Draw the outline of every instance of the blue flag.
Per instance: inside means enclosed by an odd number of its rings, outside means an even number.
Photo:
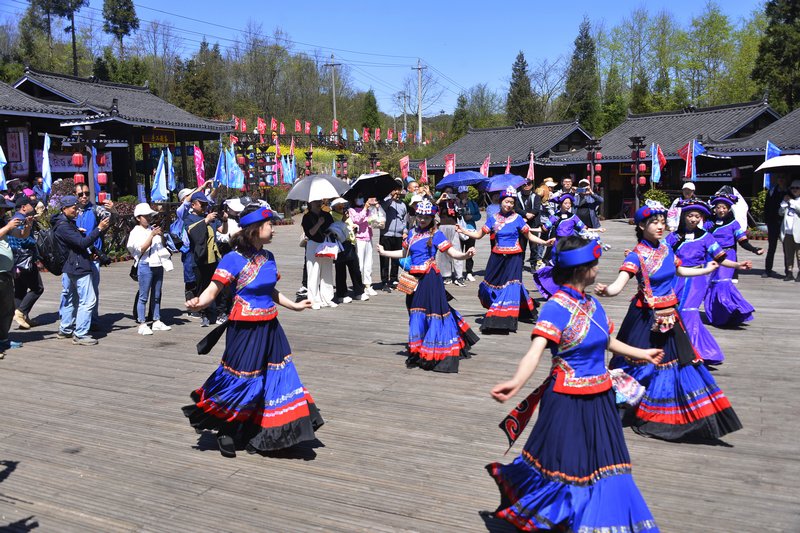
[[[165,169],[164,153],[162,150],[161,153],[153,180],[151,192],[151,200],[154,202],[162,202],[168,200],[166,179],[167,180]]]
[[[358,133],[354,128],[353,131],[353,140],[357,142],[360,141],[360,137]]]
[[[7,160],[2,148],[0,145],[0,190],[6,190],[7,186],[5,177],[4,172],[4,168],[7,163]],[[49,137],[45,136],[48,140],[45,142],[49,142]],[[44,170],[44,161],[43,163],[43,172]]]
[[[45,132],[42,168],[43,186],[43,191],[45,196],[49,196],[52,189],[52,175],[49,157],[49,151],[51,142],[48,134]]]
[[[407,133],[405,129],[403,129],[401,135],[401,141],[402,143],[406,143],[407,139]]]
[[[173,163],[173,157],[171,151],[167,147],[167,189],[170,191],[174,191],[176,187],[175,178],[175,173]]]
[[[696,181],[697,177],[696,164],[696,157],[701,154],[706,152],[705,148],[702,145],[697,139],[693,139],[691,154],[692,162],[691,181]]]
[[[228,182],[226,167],[226,152],[220,142],[219,149],[219,157],[217,166],[213,180],[218,186],[223,185],[227,186]]]
[[[228,170],[228,178],[227,187],[234,189],[241,189],[244,185],[244,175],[243,171],[236,161],[236,156],[232,144],[226,154],[226,163]]]
[[[651,179],[652,183],[660,183],[661,174],[660,163],[658,159],[657,150],[657,145],[653,142],[651,145]]]
[[[342,139],[346,141],[348,140],[347,132],[346,128],[342,128],[341,130],[342,132]]]
[[[323,129],[321,126],[317,125],[317,136],[322,135]]]
[[[778,147],[769,141],[767,141],[765,151],[765,162],[770,159],[774,157],[780,156],[782,152]],[[770,174],[765,172],[763,180],[763,189],[770,189]]]

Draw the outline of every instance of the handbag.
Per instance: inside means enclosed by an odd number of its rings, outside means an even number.
[[[340,250],[340,246],[338,243],[334,243],[330,238],[326,237],[324,241],[318,245],[315,253],[315,257],[323,257],[332,259],[336,259]]]
[[[608,370],[611,377],[612,387],[615,393],[617,405],[631,407],[635,407],[641,400],[645,392],[645,387],[640,384],[635,378],[627,374],[620,368]]]
[[[412,275],[408,271],[411,267],[411,259],[409,255],[409,248],[406,247],[405,256],[399,260],[400,266],[404,269],[398,275],[398,284],[396,288],[399,291],[407,295],[411,295],[415,292],[419,282],[416,276]]]
[[[134,261],[134,263],[131,267],[129,274],[129,277],[134,281],[138,282],[138,262]]]
[[[457,225],[463,229],[472,231],[472,229],[468,227],[465,220],[462,215],[457,218]],[[471,237],[467,235],[462,233],[458,233],[460,240],[465,241],[469,240],[470,238]]]

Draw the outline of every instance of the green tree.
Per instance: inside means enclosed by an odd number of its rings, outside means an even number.
[[[52,33],[53,17],[59,16],[57,12],[57,8],[60,3],[56,0],[30,0],[30,8],[36,12],[38,21],[38,26],[47,34],[48,52],[48,69],[52,69],[53,59],[53,37]]]
[[[104,18],[103,31],[112,35],[117,39],[119,46],[120,56],[124,57],[123,38],[129,35],[134,31],[139,30],[139,20],[132,0],[104,0],[102,13]]]
[[[524,123],[532,123],[535,121],[536,109],[536,101],[531,86],[531,82],[528,70],[528,65],[526,60],[522,51],[520,51],[517,56],[515,61],[512,66],[512,75],[506,102],[506,114],[509,121],[515,124],[520,121]]]
[[[469,130],[470,126],[469,119],[469,114],[467,108],[467,98],[463,93],[458,96],[449,134],[450,142],[458,139],[465,135]]]
[[[602,129],[594,134],[601,135],[615,128],[623,122],[627,115],[627,104],[625,96],[624,83],[616,65],[612,63],[606,80],[602,106]]]
[[[771,105],[781,112],[791,111],[800,105],[800,3],[795,0],[769,0],[766,5],[767,26],[759,47],[758,58],[751,78],[769,89]]]
[[[699,16],[692,19],[689,34],[688,59],[689,87],[691,99],[696,103],[704,105],[715,105],[720,103],[715,90],[720,86],[726,66],[733,52],[732,27],[728,18],[713,0],[708,0],[703,13]]]
[[[364,94],[363,101],[362,121],[361,123],[362,127],[373,129],[381,126],[381,120],[374,91],[371,89]]]
[[[652,110],[650,100],[649,80],[646,72],[643,66],[640,66],[635,79],[631,92],[631,97],[630,108],[633,113],[646,113]]]
[[[53,4],[54,12],[60,16],[69,20],[70,24],[63,30],[67,33],[71,33],[72,45],[73,76],[78,76],[78,57],[75,18],[75,14],[82,8],[89,5],[89,0],[53,0]]]
[[[579,33],[575,41],[575,45],[565,83],[564,100],[565,106],[562,116],[566,119],[577,118],[590,133],[601,130],[600,113],[599,76],[597,68],[596,46],[590,32],[590,21],[585,17],[579,28]]]

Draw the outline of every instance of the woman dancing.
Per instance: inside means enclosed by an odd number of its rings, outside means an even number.
[[[747,270],[753,267],[750,261],[736,262],[726,259],[726,254],[711,234],[703,230],[704,219],[712,215],[707,203],[697,199],[679,201],[677,207],[681,210],[680,221],[676,231],[667,236],[666,241],[672,248],[684,268],[701,268],[709,261],[715,261],[725,267]],[[694,277],[676,277],[675,290],[679,303],[678,307],[684,326],[695,349],[707,365],[720,364],[725,360],[721,348],[702,322],[699,309],[702,304],[709,285],[709,275]]]
[[[436,263],[436,252],[446,253],[455,260],[462,260],[475,255],[474,247],[462,253],[455,251],[443,233],[435,228],[434,219],[437,209],[427,198],[416,205],[416,227],[411,230],[404,241],[403,247],[407,250],[411,265],[408,272],[419,280],[416,290],[405,298],[409,314],[409,333],[407,367],[418,367],[439,372],[458,372],[459,359],[469,357],[468,347],[480,340],[458,312],[449,305],[442,277]],[[403,258],[404,250],[389,251],[378,245],[379,255],[392,258]]]
[[[666,227],[666,209],[660,203],[647,200],[646,205],[637,210],[634,216],[638,243],[625,259],[617,279],[610,285],[596,283],[595,292],[602,296],[617,296],[633,276],[637,278],[639,290],[633,299],[617,336],[622,342],[641,348],[658,348],[664,351],[664,360],[657,364],[642,363],[620,354],[612,358],[610,368],[621,368],[647,389],[638,407],[626,410],[624,421],[638,433],[667,440],[696,439],[717,439],[742,427],[728,399],[719,388],[689,339],[677,309],[678,301],[673,288],[676,275],[688,277],[702,276],[718,268],[718,264],[712,261],[704,268],[683,268],[670,246],[661,240]]]
[[[236,457],[236,441],[246,443],[246,450],[251,453],[279,450],[316,438],[314,433],[324,422],[311,396],[299,379],[287,339],[277,319],[277,303],[290,310],[301,311],[312,307],[310,299],[295,303],[274,288],[280,276],[272,253],[261,248],[272,241],[273,232],[271,220],[274,215],[269,207],[249,205],[240,220],[241,231],[230,240],[234,251],[224,256],[213,276],[211,284],[200,296],[186,302],[187,309],[197,311],[209,305],[225,285],[235,289],[232,311],[227,322],[226,344],[220,365],[204,384],[190,395],[194,403],[182,409],[195,430],[216,430],[219,449],[224,457]]]
[[[719,327],[735,327],[753,319],[754,308],[742,295],[732,282],[733,267],[722,266],[711,277],[710,286],[705,296],[704,305],[707,318],[712,325]],[[737,244],[743,248],[758,255],[762,255],[765,250],[753,246],[749,242],[745,231],[735,219],[731,207],[739,200],[735,195],[720,194],[711,199],[710,203],[713,207],[714,217],[705,223],[705,229],[710,232],[726,253],[728,258],[733,262],[737,261]]]
[[[506,418],[504,425],[512,443],[521,433],[525,423],[539,402],[540,412],[522,454],[509,465],[493,463],[486,467],[500,488],[502,502],[494,515],[525,531],[553,530],[577,532],[657,532],[658,528],[632,477],[631,463],[617,411],[611,377],[605,365],[605,348],[649,364],[657,364],[663,356],[662,350],[634,348],[611,337],[613,326],[598,301],[584,292],[595,280],[602,248],[598,242],[572,236],[561,239],[556,248],[553,275],[560,288],[542,307],[530,347],[511,380],[495,385],[490,394],[502,403],[516,394],[533,374],[545,349],[549,347],[552,354],[552,370],[545,382]]]
[[[536,244],[551,245],[555,240],[544,241],[532,233],[524,218],[514,211],[517,190],[509,186],[501,195],[500,212],[489,218],[480,231],[472,231],[457,227],[456,231],[478,240],[488,233],[493,243],[484,278],[479,287],[479,298],[483,307],[488,310],[484,317],[480,330],[483,334],[517,332],[518,320],[531,320],[535,318],[535,305],[527,290],[522,283],[522,275],[524,252],[520,244],[521,236]]]

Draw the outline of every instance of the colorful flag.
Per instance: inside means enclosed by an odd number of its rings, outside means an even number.
[[[356,142],[360,141],[360,137],[356,129],[353,129],[353,140]]]
[[[295,143],[293,135],[291,138],[290,149],[289,155],[292,157],[294,157],[295,153]]]
[[[505,170],[506,175],[511,173],[511,158],[509,155],[507,159],[507,164]]]
[[[363,129],[363,135],[362,135],[364,142],[369,142],[370,138],[370,132],[369,128],[365,127]]]
[[[661,178],[661,171],[666,164],[667,160],[658,144],[652,142],[651,149],[651,165],[652,169],[651,174],[651,179],[653,183],[659,183]]]
[[[176,187],[175,176],[175,172],[174,168],[172,152],[167,147],[167,189],[170,191],[174,191]]]
[[[530,154],[529,167],[527,173],[526,178],[528,181],[533,182],[535,181],[534,158],[534,153],[532,150]]]
[[[294,131],[297,133],[301,132],[301,124],[300,120],[296,119],[295,120],[295,127]]]
[[[420,164],[418,168],[419,168],[421,172],[420,183],[424,184],[428,182],[427,164],[427,160],[425,158],[421,164]]]
[[[408,154],[399,160],[400,169],[401,171],[401,175],[404,180],[408,178],[409,172],[409,167],[410,159]]]
[[[162,202],[168,200],[167,185],[167,178],[165,172],[164,150],[160,150],[160,156],[154,176],[151,191],[151,200],[154,202]]]
[[[306,135],[310,135],[311,133],[311,123],[307,121],[305,121],[304,124],[304,132]]]
[[[234,189],[239,189],[243,188],[245,179],[243,171],[236,161],[236,155],[233,146],[231,146],[226,153],[226,164],[228,172],[227,180],[228,179],[227,187]]]
[[[332,125],[332,133],[334,133],[334,134],[338,133],[339,128],[339,124],[338,120],[334,119],[333,118]]]
[[[230,142],[231,144],[235,144],[239,142],[239,138],[233,135],[230,135]]]
[[[49,157],[49,151],[51,142],[48,134],[45,132],[44,141],[42,169],[43,185],[43,191],[46,196],[49,196],[52,189],[52,175]],[[2,164],[0,164],[0,172],[1,174],[6,161],[5,156],[2,152],[2,148],[0,148],[0,159],[2,159]],[[6,185],[4,175],[0,177],[2,181],[3,187],[4,190]]]
[[[487,177],[488,177],[489,173],[490,159],[490,154],[487,154],[487,155],[482,164],[479,170],[479,173]]]
[[[238,131],[240,127],[240,119],[234,115],[231,116],[233,116],[234,124],[234,130]]]
[[[381,140],[381,129],[379,128],[375,128],[375,132],[374,137],[375,137],[375,141],[378,142]]]
[[[401,143],[405,143],[407,140],[407,133],[405,129],[403,129],[401,133],[400,141]]]
[[[197,184],[198,188],[204,186],[205,180],[204,155],[203,154],[199,147],[195,145],[194,148],[194,160],[196,176]]]
[[[347,141],[348,139],[347,130],[346,128],[342,128],[342,136],[343,140]]]
[[[768,140],[766,144],[765,153],[765,162],[770,159],[781,155],[781,150],[775,145]],[[765,172],[763,180],[763,189],[770,189],[770,174]]]
[[[322,135],[323,131],[323,130],[322,126],[317,125],[317,135],[320,136]]]
[[[679,150],[680,157],[686,161],[685,171],[684,172],[684,178],[690,178],[692,181],[696,181],[697,177],[696,168],[696,157],[706,151],[704,147],[694,138],[690,143],[688,143]]]
[[[278,129],[278,125],[277,120],[273,117],[271,117],[270,128],[271,131],[275,131]]]
[[[285,126],[283,122],[280,122],[279,129],[280,135],[285,135],[286,133],[286,131]]]
[[[275,159],[276,163],[276,167],[275,165],[277,182],[279,184],[283,183],[282,177],[283,173],[282,174],[281,156],[280,145],[277,139],[275,144],[276,152]]]
[[[225,157],[226,152],[223,148],[222,144],[220,142],[219,149],[219,157],[218,162],[213,180],[217,185],[223,185],[227,186],[226,156]]]
[[[91,146],[90,149],[92,170],[94,186],[95,196],[94,200],[97,201],[100,190],[100,185],[98,180],[99,166],[97,163],[97,151],[95,146]]]
[[[248,131],[247,128],[246,120],[243,118],[241,118],[240,121],[240,131],[245,133]]]
[[[6,190],[7,186],[4,172],[4,168],[7,163],[7,159],[0,144],[0,190]],[[44,175],[45,169],[45,160],[47,163],[47,172],[50,173],[49,166],[49,158],[47,154],[47,149],[46,147],[43,153],[43,164],[42,166]],[[49,136],[45,133],[45,142],[47,147],[49,148]]]
[[[390,142],[394,141],[393,140],[393,136],[394,132],[392,128],[389,128],[387,132],[387,140]]]
[[[263,136],[266,132],[266,124],[264,120],[260,117],[257,117],[257,130],[259,134]]]
[[[444,159],[445,165],[444,176],[454,173],[456,168],[456,161],[455,163],[456,155],[454,154],[447,154]]]

